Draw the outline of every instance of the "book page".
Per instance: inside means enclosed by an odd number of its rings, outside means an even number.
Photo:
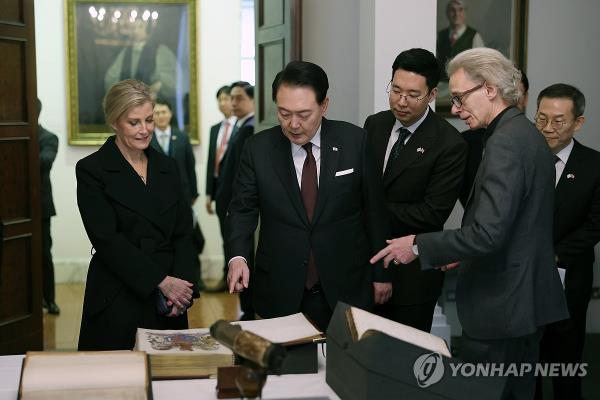
[[[205,328],[181,330],[151,330],[138,328],[136,336],[136,344],[135,349],[146,352],[151,355],[160,354],[158,355],[196,356],[200,354],[224,354],[233,356],[232,351],[218,342],[210,335],[209,330]]]
[[[356,333],[359,340],[364,336],[367,331],[372,330],[381,332],[398,339],[412,344],[433,352],[437,352],[445,356],[450,358],[451,355],[444,340],[434,335],[414,328],[376,315],[355,307],[349,308]]]
[[[255,334],[263,337],[273,343],[286,344],[294,342],[299,342],[306,338],[305,342],[311,341],[312,339],[321,337],[322,333],[310,323],[302,313],[297,313],[289,316],[268,319],[264,319],[249,321],[237,321],[233,323],[239,325],[243,330],[247,330]]]
[[[28,353],[25,360],[21,384],[22,394],[43,391],[63,391],[126,388],[141,388],[145,394],[147,383],[147,375],[146,354],[140,352],[122,351],[106,352],[53,353],[37,352]]]

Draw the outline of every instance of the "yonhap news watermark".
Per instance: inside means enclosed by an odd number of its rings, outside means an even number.
[[[414,373],[418,386],[424,388],[432,385],[438,382],[447,374],[452,377],[515,377],[526,376],[561,377],[586,377],[588,370],[588,363],[482,363],[448,362],[449,372],[446,368],[441,354],[434,352],[420,356],[416,359],[413,366]]]

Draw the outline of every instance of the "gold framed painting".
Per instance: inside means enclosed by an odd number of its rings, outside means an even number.
[[[474,47],[487,47],[496,49],[513,61],[516,66],[522,70],[526,67],[528,0],[437,0],[437,28],[436,55],[444,71],[438,87],[438,95],[436,101],[436,112],[449,116],[451,111],[450,98],[448,87],[448,78],[445,71],[446,64],[450,59],[461,51]]]
[[[100,145],[113,133],[104,121],[102,106],[103,97],[110,86],[123,79],[134,78],[146,82],[152,89],[154,94],[170,104],[173,115],[172,124],[189,134],[192,143],[199,143],[196,52],[196,0],[65,0],[67,26],[68,126],[70,145]]]

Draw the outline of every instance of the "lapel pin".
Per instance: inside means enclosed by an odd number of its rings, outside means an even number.
[[[338,151],[338,148],[336,147],[332,147],[333,152],[334,151]]]
[[[417,150],[417,152],[423,154],[425,151],[425,149],[421,147],[420,146]]]
[[[567,179],[575,179],[575,175],[571,173],[567,174]]]
[[[175,141],[177,138],[177,136],[173,136],[172,134],[171,139],[173,141]]]

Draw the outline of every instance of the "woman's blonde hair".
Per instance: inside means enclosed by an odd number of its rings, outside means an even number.
[[[108,91],[103,100],[103,108],[107,125],[112,127],[120,117],[132,108],[140,106],[150,102],[154,107],[154,96],[149,86],[142,82],[134,79],[127,79],[114,84]]]
[[[498,51],[490,48],[474,48],[462,52],[457,55],[448,63],[447,72],[449,77],[458,70],[462,68],[469,77],[474,81],[484,82],[497,87],[500,95],[509,105],[516,105],[523,94],[519,88],[519,84],[521,81],[521,72],[513,65],[514,64]]]

